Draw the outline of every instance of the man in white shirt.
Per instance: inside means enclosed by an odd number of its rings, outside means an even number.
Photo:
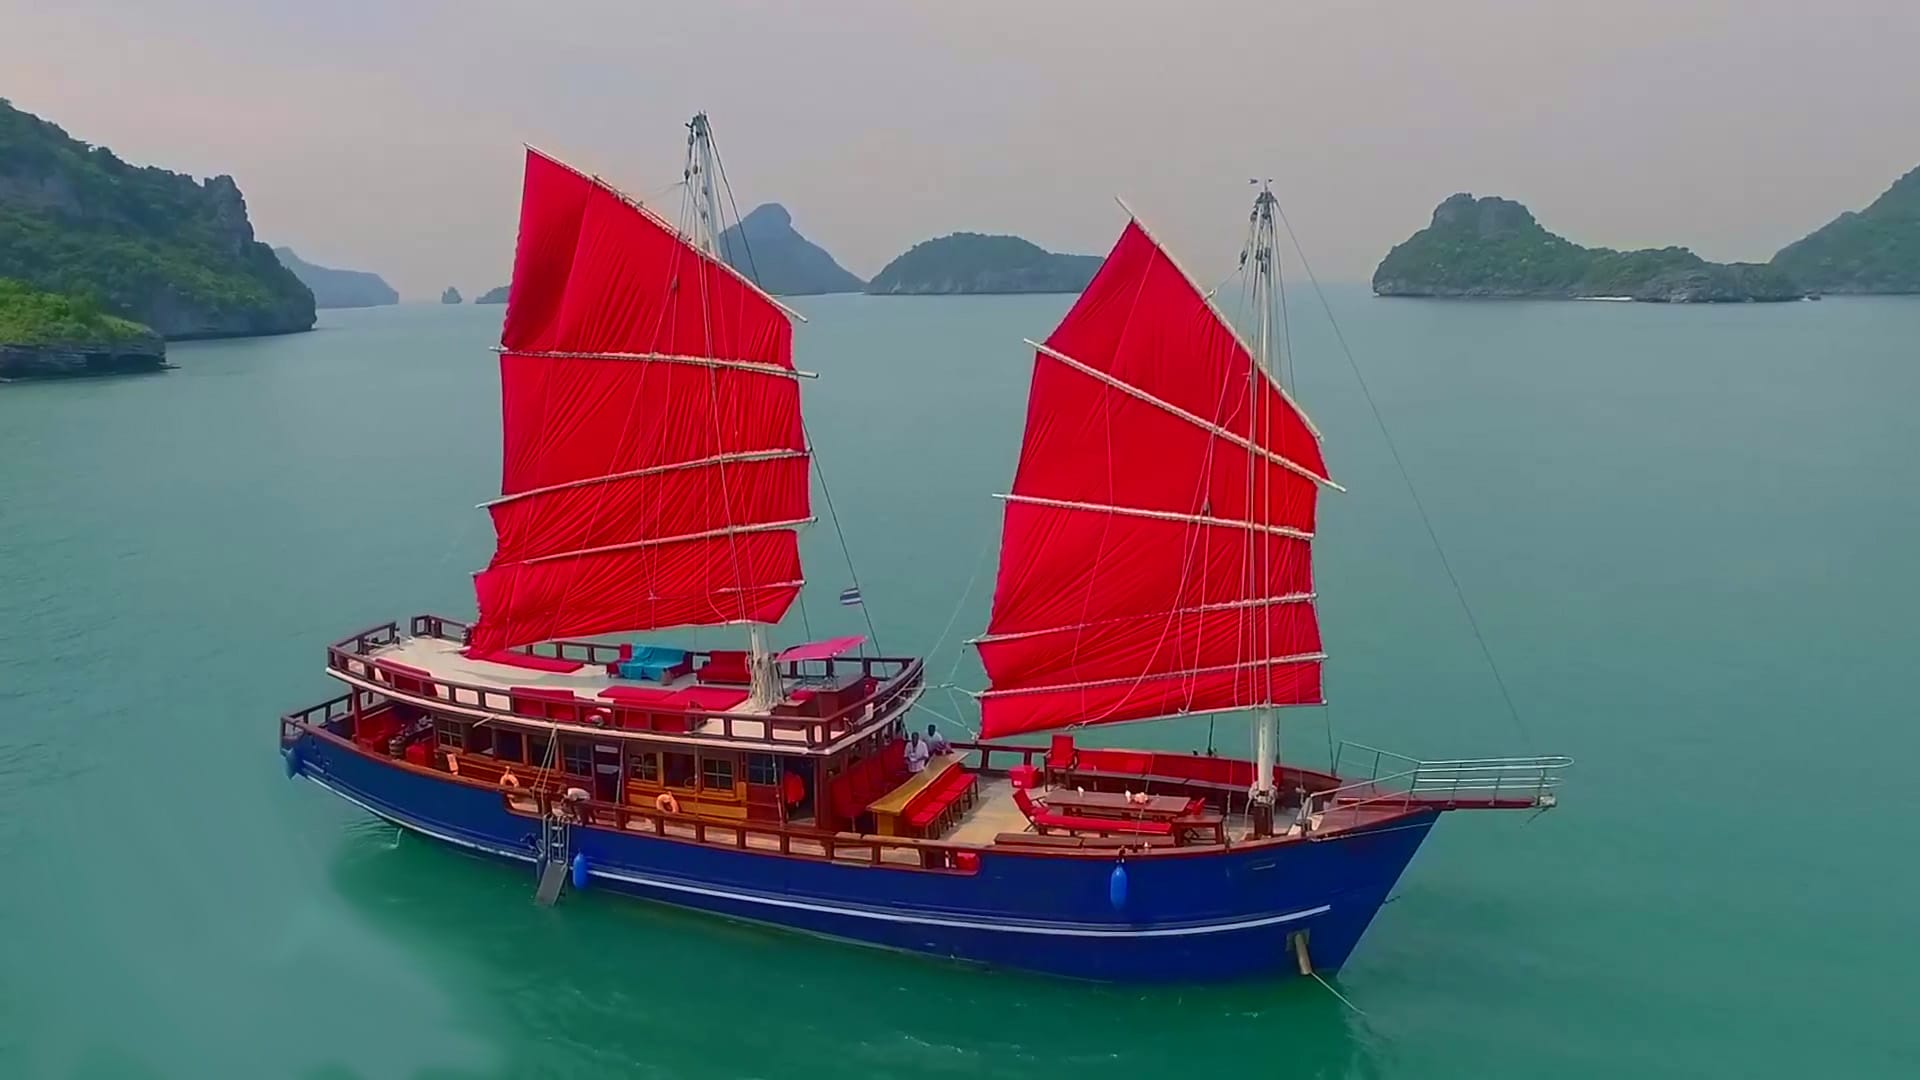
[[[927,743],[922,741],[918,733],[914,732],[910,734],[905,753],[906,766],[910,774],[917,774],[927,767],[931,754]]]

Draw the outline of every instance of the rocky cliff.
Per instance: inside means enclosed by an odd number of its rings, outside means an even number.
[[[291,248],[282,246],[271,249],[279,262],[290,270],[313,294],[316,307],[324,309],[384,306],[398,303],[398,294],[381,276],[371,272],[331,268],[307,262],[299,257]]]
[[[866,292],[877,294],[954,294],[1077,293],[1085,288],[1103,261],[1099,256],[1052,253],[1019,237],[961,232],[919,243],[891,262],[867,285]]]
[[[158,168],[129,165],[105,148],[78,142],[55,125],[0,102],[0,277],[11,277],[52,292],[88,296],[110,313],[143,323],[169,339],[295,332],[313,327],[315,304],[311,292],[253,234],[241,192],[231,176],[217,176],[203,182]]]
[[[440,303],[447,305],[457,305],[463,303],[463,298],[458,289],[452,286],[448,286],[443,292],[440,298]]]
[[[40,291],[15,280],[0,279],[0,382],[14,378],[75,376],[156,370],[165,366],[165,344],[150,328],[104,313],[90,299]]]
[[[1708,262],[1683,247],[1626,251],[1583,247],[1545,230],[1522,204],[1498,197],[1478,198],[1463,193],[1452,196],[1437,206],[1429,225],[1390,251],[1375,271],[1372,290],[1380,296],[1532,298],[1622,297],[1651,302],[1724,302],[1796,300],[1806,296],[1806,290],[1778,268],[1761,264]]]
[[[477,305],[490,305],[507,303],[511,286],[501,285],[487,290],[476,297],[472,302]]]
[[[1865,294],[1882,293],[1920,293],[1920,167],[1905,174],[1863,211],[1847,211],[1826,225],[1775,254],[1771,264],[1809,288],[1821,292]]]
[[[793,226],[790,213],[780,204],[763,204],[721,235],[719,248],[729,263],[772,295],[803,295],[857,292],[865,285],[860,278],[842,268],[827,251],[803,237]]]

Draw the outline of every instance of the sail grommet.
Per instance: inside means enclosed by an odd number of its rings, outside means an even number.
[[[1108,896],[1110,904],[1115,911],[1123,911],[1127,905],[1129,886],[1128,877],[1124,863],[1114,865],[1108,881]]]
[[[574,888],[583,890],[588,888],[591,864],[585,852],[577,852],[571,861],[571,882]]]

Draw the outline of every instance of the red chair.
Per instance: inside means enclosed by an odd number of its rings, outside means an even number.
[[[1072,735],[1056,733],[1051,738],[1051,743],[1045,759],[1046,771],[1050,779],[1055,776],[1066,777],[1078,766],[1078,756]]]
[[[746,652],[737,650],[717,650],[710,653],[707,661],[695,674],[699,682],[710,684],[747,684],[751,681],[748,669]]]

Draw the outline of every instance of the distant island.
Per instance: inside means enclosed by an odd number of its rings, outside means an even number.
[[[157,370],[165,367],[165,343],[150,327],[104,313],[91,298],[46,292],[15,280],[0,278],[0,381],[17,378],[108,374]]]
[[[1920,167],[1905,174],[1863,211],[1848,211],[1802,239],[1786,246],[1774,256],[1770,264],[1814,291],[1842,294],[1920,294]]]
[[[277,260],[295,275],[313,294],[316,307],[322,309],[384,306],[398,303],[398,293],[377,274],[364,271],[338,269],[316,265],[302,260],[290,247],[280,246],[272,249]]]
[[[459,291],[454,286],[448,286],[443,292],[440,298],[441,303],[447,305],[457,305],[463,303],[463,298]]]
[[[471,303],[478,305],[505,304],[508,300],[510,289],[510,285],[502,285],[487,290],[476,297]]]
[[[791,215],[782,205],[770,203],[759,206],[720,236],[720,250],[728,263],[773,295],[813,295],[862,291],[865,282],[839,265],[829,253],[793,229]]]
[[[0,100],[0,274],[39,291],[76,298],[105,314],[141,323],[168,340],[308,331],[316,319],[313,294],[253,234],[241,193],[231,177],[217,176],[202,182],[163,169],[128,165],[108,150],[72,139],[61,128]]]
[[[891,262],[865,286],[868,293],[890,295],[1052,293],[1075,293],[1083,290],[1103,262],[1100,256],[1051,253],[1019,237],[962,232],[919,243]]]
[[[1760,264],[1708,262],[1683,247],[1625,251],[1583,247],[1545,230],[1522,204],[1499,197],[1478,198],[1465,193],[1451,196],[1436,207],[1430,225],[1389,251],[1371,279],[1375,294],[1387,296],[1523,298],[1625,298],[1653,302],[1787,301],[1804,298],[1807,291],[1780,269]]]

